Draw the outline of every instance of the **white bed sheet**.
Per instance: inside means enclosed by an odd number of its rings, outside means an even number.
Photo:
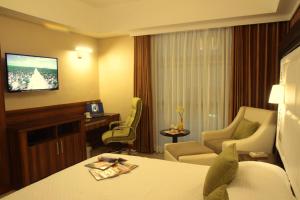
[[[237,200],[239,199],[248,200],[295,200],[295,199],[292,193],[286,172],[281,168],[277,166],[262,162],[246,161],[239,163],[239,167],[237,175],[232,183],[228,186],[229,200]]]
[[[203,200],[202,193],[205,177],[209,167],[205,166],[174,162],[131,156],[111,154],[103,154],[107,156],[123,157],[132,163],[140,166],[128,174],[122,175],[115,178],[100,181],[96,181],[89,173],[87,169],[84,165],[91,162],[96,161],[96,157],[87,160],[22,189],[4,198],[3,200],[15,200],[19,199],[26,200],[113,200],[121,199],[140,200]],[[266,200],[270,199],[275,200],[285,200],[294,199],[291,195],[284,171],[278,167],[263,163],[247,162],[241,162],[236,179],[231,183],[228,189],[230,200],[261,200]]]

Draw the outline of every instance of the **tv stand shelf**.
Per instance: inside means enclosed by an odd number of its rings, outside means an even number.
[[[23,187],[79,162],[86,158],[84,123],[84,119],[82,115],[76,116],[60,116],[49,118],[43,118],[39,120],[30,121],[8,125],[8,130],[11,147],[10,146],[11,151],[12,165],[11,167],[12,171],[12,178],[14,187],[17,188]]]

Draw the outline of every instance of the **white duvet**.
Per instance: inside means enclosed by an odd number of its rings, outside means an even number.
[[[140,166],[128,174],[100,181],[96,181],[90,174],[84,165],[97,160],[96,157],[87,160],[64,170],[38,182],[24,188],[2,199],[5,200],[14,200],[18,199],[27,200],[122,200],[186,200],[203,200],[202,191],[205,177],[209,167],[205,166],[189,164],[131,156],[111,154],[103,154],[107,156],[123,157],[132,163]],[[229,185],[228,190],[230,200],[288,200],[293,199],[286,176],[284,171],[278,167],[266,163],[250,162],[241,162],[237,176],[233,182]]]

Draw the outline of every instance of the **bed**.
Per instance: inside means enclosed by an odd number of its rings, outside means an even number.
[[[76,200],[91,200],[95,199],[108,200],[124,199],[139,200],[152,200],[156,199],[173,200],[202,200],[203,196],[202,191],[205,177],[209,167],[205,166],[153,159],[134,156],[122,155],[122,157],[134,164],[140,165],[139,167],[127,174],[97,182],[89,173],[87,169],[84,165],[97,160],[96,157],[87,160],[53,175],[47,178],[26,187],[6,197],[2,200],[14,200],[18,199],[27,200],[65,200],[69,199]],[[277,200],[289,200],[294,198],[291,192],[290,187],[285,171],[277,166],[260,162],[240,162],[238,173],[235,179],[228,187],[229,198],[233,200],[243,199],[244,200],[264,200],[268,199]],[[118,157],[121,155],[113,154],[103,154],[106,156]]]

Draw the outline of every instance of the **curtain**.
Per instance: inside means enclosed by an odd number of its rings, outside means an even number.
[[[152,96],[151,75],[151,71],[150,46],[151,48],[150,41],[150,36],[138,36],[134,38],[134,96],[140,97],[142,101],[143,105],[142,109],[142,113],[139,125],[137,129],[137,136],[135,144],[136,150],[143,153],[151,153],[154,151],[153,140],[153,115]]]
[[[269,95],[273,84],[278,84],[279,82],[280,69],[278,52],[279,48],[279,44],[285,34],[288,30],[288,22],[279,22],[275,23],[259,24],[234,27],[234,42],[233,87],[231,121],[234,117],[241,106],[248,106],[269,109],[275,109],[274,105],[268,103]]]
[[[298,22],[300,21],[300,7],[298,7],[298,8],[295,12],[293,16],[289,22],[289,25],[290,29]]]
[[[159,134],[159,130],[170,128],[171,124],[177,125],[178,121],[178,116],[176,112],[177,105],[184,108],[184,128],[191,130],[191,135],[179,138],[179,141],[194,140],[201,139],[198,137],[202,130],[206,130],[223,128],[227,123],[229,107],[229,92],[231,80],[232,52],[232,32],[231,28],[225,28],[223,29],[214,29],[199,31],[194,31],[166,34],[152,36],[151,41],[151,60],[153,95],[154,119],[155,141],[156,151],[162,151],[164,143],[172,141],[171,139]]]
[[[7,137],[6,126],[5,105],[4,92],[4,79],[3,81],[4,73],[4,68],[1,68],[0,71],[0,178],[0,195],[3,193],[8,192],[11,188],[10,189],[10,184],[9,155],[8,141]],[[1,58],[1,44],[0,46],[0,62],[1,66],[5,66],[3,65],[3,61]]]

